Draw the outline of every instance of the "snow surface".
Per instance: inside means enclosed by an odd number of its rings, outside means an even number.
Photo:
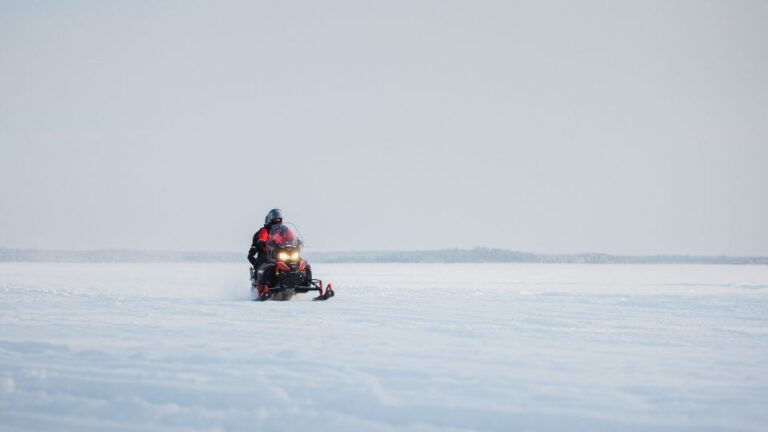
[[[326,303],[311,302],[308,294],[289,302],[249,302],[247,265],[226,264],[13,264],[0,264],[0,430],[113,431],[239,430],[278,431],[465,431],[729,430],[766,431],[768,414],[768,266],[440,264],[397,264],[315,265],[315,274],[333,279],[338,295]]]

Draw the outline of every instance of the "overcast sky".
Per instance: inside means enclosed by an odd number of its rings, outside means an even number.
[[[299,226],[312,250],[370,250],[490,246],[538,252],[579,252],[768,255],[768,1],[602,1],[598,2],[432,1],[266,2],[0,1],[0,247],[63,249],[118,248],[178,250],[246,251],[267,210],[278,206]]]

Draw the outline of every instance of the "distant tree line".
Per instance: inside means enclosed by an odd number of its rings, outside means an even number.
[[[567,254],[535,254],[496,248],[475,248],[473,249],[450,249],[415,251],[382,251],[306,252],[306,256],[311,262],[326,263],[563,263],[586,264],[722,264],[745,265],[768,265],[768,257],[698,256],[676,255],[628,256],[597,253]],[[144,251],[112,249],[105,250],[71,251],[27,249],[0,249],[0,262],[68,262],[93,263],[194,262],[246,263],[245,253],[212,252]]]

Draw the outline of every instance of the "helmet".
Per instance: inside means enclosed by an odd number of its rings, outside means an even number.
[[[265,225],[269,225],[274,223],[278,223],[282,222],[282,211],[279,209],[272,209],[267,215],[265,218]]]

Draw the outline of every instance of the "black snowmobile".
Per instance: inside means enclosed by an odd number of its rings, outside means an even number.
[[[313,279],[310,264],[301,256],[302,239],[295,233],[299,230],[294,230],[283,224],[278,224],[271,227],[269,233],[270,239],[267,243],[267,262],[256,269],[250,267],[252,300],[263,301],[269,300],[284,301],[290,300],[295,294],[306,293],[312,291],[317,291],[319,295],[312,300],[323,301],[335,296],[331,283],[324,287],[323,281],[319,279]],[[263,286],[263,290],[259,291],[259,285]]]

